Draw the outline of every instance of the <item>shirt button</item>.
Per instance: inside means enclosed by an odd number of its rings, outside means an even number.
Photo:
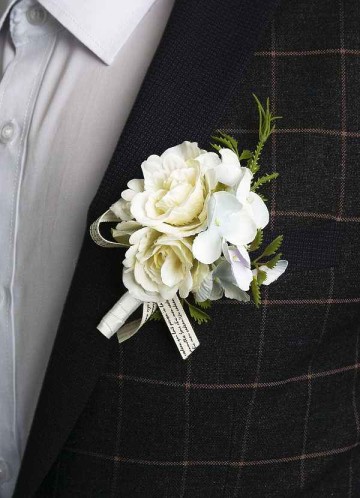
[[[10,480],[10,473],[9,468],[7,464],[4,459],[0,458],[0,485]]]
[[[0,138],[1,142],[6,143],[10,142],[13,138],[15,133],[15,127],[13,123],[12,122],[8,122],[3,125],[0,132]]]
[[[47,13],[45,9],[38,5],[33,5],[35,6],[30,7],[27,12],[26,15],[28,22],[33,25],[41,25],[45,23],[47,19]]]

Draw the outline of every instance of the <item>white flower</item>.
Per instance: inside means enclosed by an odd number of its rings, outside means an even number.
[[[228,244],[223,244],[223,253],[226,259],[230,264],[234,278],[238,287],[244,291],[248,291],[250,287],[251,282],[253,278],[253,274],[251,270],[251,263],[249,254],[245,247],[241,246],[236,247],[232,246],[228,247]]]
[[[213,300],[220,299],[224,294],[226,298],[235,299],[242,302],[247,302],[251,299],[248,294],[239,288],[235,279],[230,263],[224,259],[220,259],[214,269],[204,280],[195,296],[196,301],[202,302],[208,299]]]
[[[142,225],[155,228],[160,232],[185,237],[200,232],[206,222],[207,202],[212,189],[216,186],[215,178],[212,169],[216,154],[206,152],[200,149],[196,143],[186,142],[167,150],[160,156],[152,155],[141,165],[144,177],[144,191],[136,193],[131,199],[131,204],[130,208],[132,217]],[[202,165],[207,163],[206,167]]]
[[[187,297],[192,290],[200,288],[201,283],[209,272],[208,266],[194,261],[192,253],[192,243],[191,238],[185,238],[179,239],[172,235],[162,234],[151,228],[144,227],[132,234],[129,240],[131,245],[125,254],[123,278],[124,284],[134,297],[142,301],[160,302],[171,299],[179,292],[180,297]]]
[[[215,176],[216,182],[219,182],[227,186],[234,187],[239,181],[242,175],[240,164],[238,157],[234,152],[228,149],[220,149],[219,152],[221,158],[216,154],[211,152],[200,156],[199,160],[201,161],[205,171],[213,170]]]
[[[269,220],[269,213],[266,205],[259,195],[251,191],[251,183],[253,176],[249,168],[241,167],[241,176],[236,192],[236,196],[238,200],[244,207],[248,212],[254,221],[257,228],[262,229],[268,224]]]
[[[258,270],[264,271],[266,274],[266,278],[263,282],[262,284],[265,285],[269,285],[278,279],[286,270],[288,266],[288,261],[284,260],[279,260],[275,267],[271,269],[264,265],[260,266]],[[257,269],[254,269],[253,272],[254,275],[257,275],[258,271]]]
[[[125,221],[133,220],[133,216],[130,210],[131,202],[136,193],[141,193],[144,189],[144,180],[140,179],[133,179],[128,182],[127,186],[130,187],[123,191],[121,195],[121,199],[114,203],[110,208],[119,219]]]
[[[252,218],[251,214],[243,206],[234,195],[228,192],[220,191],[212,195],[208,204],[208,228],[196,236],[193,246],[193,252],[196,259],[205,264],[211,264],[221,256],[223,239],[237,246],[244,246],[251,242],[256,236],[256,225]]]
[[[136,221],[130,220],[128,221],[123,221],[117,224],[115,228],[111,230],[113,238],[119,243],[126,244],[130,245],[129,240],[130,236],[142,227]]]

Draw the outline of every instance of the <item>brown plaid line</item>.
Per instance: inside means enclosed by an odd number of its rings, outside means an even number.
[[[335,278],[334,270],[332,267],[331,272],[331,279],[329,287],[328,303],[325,309],[324,317],[320,335],[318,339],[317,345],[312,355],[308,368],[308,387],[307,404],[304,423],[303,440],[303,446],[302,451],[305,455],[308,441],[308,429],[310,414],[311,404],[313,395],[312,394],[313,366],[326,332],[331,308],[331,302],[334,290]],[[300,473],[300,484],[302,490],[305,485],[305,460],[301,460]],[[358,363],[357,357],[354,363]],[[356,373],[357,369],[355,369]]]
[[[338,215],[326,213],[322,213],[302,211],[292,211],[276,210],[275,201],[275,191],[272,192],[271,212],[272,220],[276,217],[296,217],[320,219],[331,220],[346,223],[360,223],[360,217],[356,217],[342,216],[343,206],[343,202],[345,194],[345,181],[346,159],[346,138],[360,138],[360,132],[351,132],[344,130],[310,128],[278,128],[274,130],[273,139],[273,160],[275,160],[275,151],[276,143],[274,135],[291,134],[317,134],[337,137],[341,137],[341,169],[339,211]],[[247,134],[258,134],[258,129],[247,129],[223,128],[220,130],[226,133]],[[342,114],[343,126],[345,126],[344,122],[346,113],[344,101],[345,99],[345,91],[343,87],[343,107]],[[342,87],[346,84],[343,80]]]
[[[334,298],[312,299],[285,299],[281,300],[279,299],[274,299],[270,300],[266,298],[262,300],[262,304],[270,305],[316,305],[339,304],[355,304],[360,302],[360,297],[355,298]],[[252,303],[239,303],[239,301],[233,300],[227,299],[229,300],[221,300],[216,303],[216,305],[226,305],[230,304],[233,305],[252,305]]]
[[[329,214],[327,213],[321,213],[301,211],[288,211],[280,210],[278,211],[272,211],[270,216],[285,217],[296,217],[313,218],[331,220],[339,222],[352,223],[360,223],[360,217],[347,217]]]
[[[356,387],[357,389],[357,379],[358,377],[356,369],[354,372],[353,384],[352,397],[352,401],[354,413],[355,422],[356,426],[356,442],[359,443],[360,441],[360,425],[359,414],[357,404]],[[353,453],[350,458],[349,469],[349,492],[348,496],[352,497],[353,479]],[[359,355],[359,342],[360,330],[357,337],[355,353],[355,361],[358,361]]]
[[[347,129],[347,125],[346,86],[346,70],[344,50],[345,39],[344,18],[344,1],[339,1],[340,19],[340,44],[342,49],[340,59],[341,99],[341,129],[344,133]],[[338,216],[341,217],[344,210],[345,186],[347,158],[347,137],[343,133],[341,136],[341,159],[340,190],[339,201]]]
[[[250,426],[253,413],[255,406],[256,399],[259,386],[259,381],[261,370],[261,366],[264,352],[264,348],[267,319],[267,305],[263,305],[260,332],[257,361],[256,374],[251,400],[248,406],[246,420],[245,428],[243,436],[241,454],[241,461],[246,461],[246,455],[250,434]],[[243,467],[241,465],[238,470],[236,481],[233,494],[234,497],[238,496],[241,485],[242,471]],[[265,295],[266,299],[268,296],[268,288],[266,288]]]
[[[276,58],[272,56],[271,61],[271,110],[272,114],[276,116],[276,96],[277,98],[276,89]],[[277,136],[274,134],[272,134],[271,139],[271,168],[273,173],[277,172],[276,171],[277,153]],[[271,188],[271,200],[270,209],[271,213],[276,213],[276,199],[277,183],[272,181]],[[272,51],[275,51],[276,45],[276,39],[275,20],[273,20],[271,24],[271,47]],[[271,216],[270,223],[271,230],[274,230],[275,216]]]
[[[297,57],[310,56],[337,55],[341,55],[360,56],[360,50],[352,49],[338,48],[336,49],[308,50],[300,51],[278,51],[274,50],[264,51],[258,51],[254,53],[255,56],[260,57]]]
[[[184,462],[187,462],[190,442],[190,403],[191,369],[191,356],[187,362],[186,374],[185,391],[184,430],[185,435],[184,440],[184,452],[183,454]],[[180,498],[182,498],[185,494],[186,489],[187,473],[187,465],[184,465],[181,483],[181,487]]]
[[[360,132],[356,132],[344,130],[329,129],[315,128],[276,128],[273,133],[277,135],[288,134],[317,134],[330,136],[341,137],[356,138],[360,138]],[[220,131],[230,134],[232,133],[241,134],[252,134],[257,135],[259,130],[255,129],[228,128],[221,128]]]
[[[263,382],[241,383],[208,384],[206,383],[186,383],[178,381],[170,381],[158,379],[154,379],[124,374],[114,374],[110,373],[106,374],[102,376],[119,381],[126,381],[149,384],[157,386],[164,386],[173,387],[190,390],[191,389],[203,389],[207,390],[226,389],[252,389],[276,387],[292,383],[308,381],[311,379],[316,379],[358,370],[360,368],[360,364],[358,361],[357,363],[334,369],[324,371],[309,373],[281,380]]]
[[[220,466],[243,467],[248,467],[274,464],[281,463],[288,463],[305,460],[328,457],[344,453],[358,447],[360,443],[356,443],[343,447],[326,450],[319,452],[295,455],[286,457],[266,459],[263,460],[233,461],[170,461],[152,460],[129,458],[117,455],[107,455],[102,453],[86,451],[65,446],[64,451],[71,453],[107,460],[114,462],[136,464],[154,466],[167,466],[171,467],[194,466]]]

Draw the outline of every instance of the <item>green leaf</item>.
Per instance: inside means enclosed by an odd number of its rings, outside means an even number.
[[[264,108],[257,96],[253,94],[253,96],[256,102],[258,110],[259,122],[259,141],[253,155],[248,164],[249,169],[250,169],[254,175],[260,168],[259,161],[264,145],[269,137],[273,132],[275,128],[274,121],[281,118],[280,117],[272,115],[270,109],[270,102],[268,98],[266,101],[266,107]]]
[[[266,279],[267,275],[265,271],[261,270],[258,270],[257,277],[257,282],[260,287]]]
[[[266,104],[265,109],[263,106],[257,96],[253,94],[255,100],[258,108],[259,122],[259,140],[264,143],[266,142],[269,137],[273,132],[275,128],[274,121],[282,118],[279,116],[273,116],[270,110],[270,101],[268,97],[266,100]]]
[[[211,146],[218,152],[220,151],[222,147],[221,146],[217,144],[211,143]]]
[[[256,276],[254,276],[251,285],[251,290],[253,298],[253,300],[257,308],[260,306],[261,302],[261,298],[260,289]]]
[[[257,232],[255,239],[252,242],[248,250],[251,252],[257,250],[261,246],[263,239],[263,231],[260,229],[258,229]]]
[[[260,186],[271,181],[279,176],[279,173],[275,172],[274,173],[268,174],[265,175],[257,179],[254,183],[251,188],[252,191],[256,191]]]
[[[264,263],[269,269],[273,269],[277,264],[281,258],[282,257],[282,253],[278,253],[277,255],[272,258],[272,259],[265,263]]]
[[[253,157],[253,153],[249,150],[243,150],[239,158],[240,161],[243,160],[251,159]]]
[[[154,312],[150,317],[149,320],[154,321],[160,321],[164,318],[163,317],[159,309],[157,308]]]
[[[219,144],[223,147],[228,148],[231,150],[239,157],[238,147],[238,143],[236,139],[229,135],[223,132],[219,131],[219,135],[216,135],[211,137],[217,144],[212,144],[212,145],[218,152],[220,149]]]
[[[189,309],[190,315],[200,326],[202,323],[206,323],[211,319],[209,315],[202,310],[193,305],[186,301],[187,304]]]
[[[280,247],[283,241],[283,236],[281,235],[277,237],[265,248],[265,249],[262,254],[262,256],[268,256],[272,255],[276,253]]]
[[[203,309],[207,309],[211,308],[212,304],[212,303],[209,299],[201,302],[199,302],[195,300],[196,305]]]

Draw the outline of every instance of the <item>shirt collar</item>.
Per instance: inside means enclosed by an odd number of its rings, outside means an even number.
[[[118,52],[126,42],[128,38],[156,0],[133,0],[129,1],[109,0],[38,0],[40,4],[70,32],[106,64],[111,64]],[[16,0],[0,0],[0,29],[7,14]]]

